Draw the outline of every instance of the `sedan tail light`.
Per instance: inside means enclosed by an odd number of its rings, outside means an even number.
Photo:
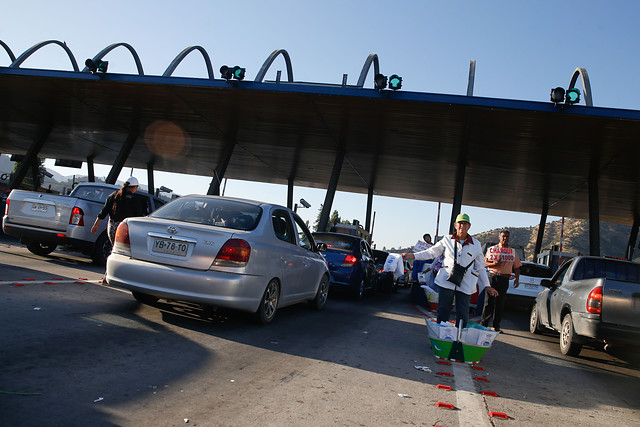
[[[128,226],[126,222],[121,222],[118,227],[116,231],[115,240],[112,252],[115,253],[124,255],[131,256],[131,251],[129,233]]]
[[[341,267],[353,267],[357,262],[357,258],[354,256],[350,254],[346,256],[341,265]]]
[[[82,209],[78,207],[74,207],[70,218],[69,224],[74,225],[80,226],[84,226],[84,220],[83,222],[84,213]]]
[[[229,239],[222,247],[219,251],[212,265],[212,266],[239,267],[244,267],[248,263],[251,252],[251,247],[247,241],[240,239]]]
[[[7,197],[5,204],[6,202],[5,206],[5,210],[4,214],[5,216],[8,215],[9,211],[10,198],[9,200]]]
[[[603,295],[601,286],[598,286],[591,291],[588,296],[586,306],[587,312],[595,314],[601,314],[602,304],[602,299]]]

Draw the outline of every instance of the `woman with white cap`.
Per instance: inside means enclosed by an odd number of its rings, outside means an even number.
[[[105,218],[109,216],[107,231],[108,237],[113,245],[117,228],[121,221],[128,217],[143,216],[144,210],[140,200],[133,195],[137,190],[139,185],[138,180],[133,176],[128,178],[121,188],[109,195],[102,209],[98,215],[91,230],[94,235],[97,232],[99,223]]]

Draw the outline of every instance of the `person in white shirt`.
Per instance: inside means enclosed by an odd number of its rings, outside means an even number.
[[[403,253],[403,259],[432,259],[442,255],[444,256],[443,264],[436,277],[435,283],[439,288],[439,296],[437,322],[449,321],[452,302],[455,296],[456,312],[456,325],[462,324],[465,328],[469,317],[469,304],[471,294],[475,292],[478,281],[490,296],[497,296],[497,291],[491,287],[489,281],[485,267],[485,259],[479,241],[467,233],[470,227],[470,220],[468,214],[459,214],[456,218],[454,225],[456,232],[449,237],[445,237],[431,247],[423,251],[415,253]],[[459,285],[452,283],[449,279],[456,263],[467,268]]]

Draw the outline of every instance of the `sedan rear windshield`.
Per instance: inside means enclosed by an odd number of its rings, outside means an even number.
[[[325,243],[328,249],[334,249],[346,251],[353,251],[355,242],[353,239],[345,238],[339,235],[325,234],[314,234],[314,238],[317,243]]]
[[[232,200],[227,200],[222,198],[212,197],[187,196],[175,200],[163,206],[149,216],[151,217],[174,220],[233,229],[238,230],[253,230],[257,225],[262,213],[262,208],[253,204]]]

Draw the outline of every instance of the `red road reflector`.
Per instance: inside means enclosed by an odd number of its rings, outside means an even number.
[[[446,365],[451,365],[450,362],[442,360],[440,360],[436,362],[439,364]]]
[[[54,282],[44,282],[44,284],[52,285],[56,285],[56,283]]]
[[[22,280],[31,281],[35,281],[35,279],[31,278],[25,278]]]
[[[486,378],[480,377],[474,377],[474,379],[480,381],[488,382],[490,381]]]
[[[492,396],[496,397],[499,395],[495,392],[489,391],[482,391],[482,395]]]
[[[13,283],[12,284],[12,285],[19,286],[24,286],[24,284],[15,282]]]
[[[509,419],[509,418],[505,413],[492,411],[490,413],[489,411],[489,416],[492,417],[496,417],[505,419]]]
[[[439,384],[435,387],[439,389],[452,390],[452,387],[447,385],[445,385]]]
[[[85,284],[85,282],[81,281],[76,281],[73,283],[80,284]]]
[[[447,376],[452,377],[453,375],[452,373],[446,372],[438,372],[437,375]]]
[[[472,369],[483,371],[484,371],[484,368],[479,366],[472,366]]]
[[[50,280],[59,280],[60,281],[64,279],[60,278],[53,278]]]
[[[85,280],[85,281],[89,279],[85,278],[81,278],[83,277],[77,279],[81,280]]]
[[[455,406],[449,403],[441,402],[437,402],[436,405],[438,407],[442,407],[453,410],[455,409]]]

